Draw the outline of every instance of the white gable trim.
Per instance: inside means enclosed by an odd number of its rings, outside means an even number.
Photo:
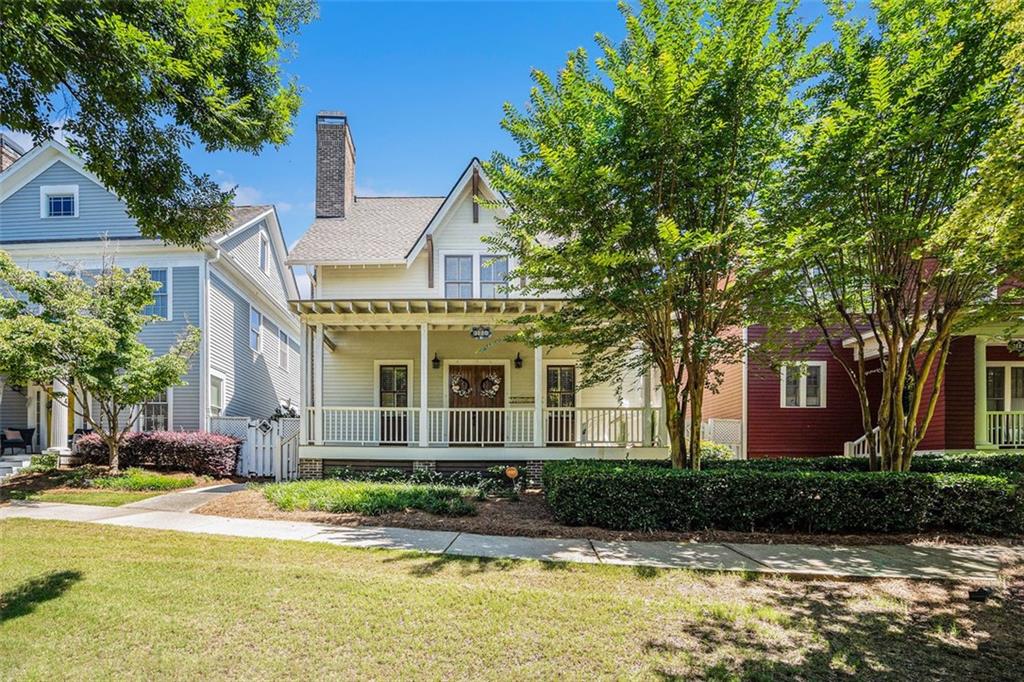
[[[84,160],[72,152],[64,145],[52,139],[34,147],[16,161],[0,175],[0,202],[3,202],[57,162],[61,161],[77,172],[106,190],[110,191],[99,178],[85,168]]]
[[[479,188],[488,195],[491,201],[497,200],[499,195],[493,188],[479,160],[474,157],[464,171],[443,202],[408,252],[405,261],[407,267],[411,267],[416,258],[425,247],[427,236],[432,236],[458,204],[458,200],[462,193],[472,180],[474,169],[478,172],[481,183]]]
[[[276,212],[276,207],[271,206],[267,210],[216,238],[213,242],[218,247],[225,241],[265,219],[267,223],[266,232],[277,263],[278,273],[284,284],[287,299],[298,299],[299,296],[293,270],[286,263],[288,253],[284,242],[282,230]],[[239,265],[240,269],[245,270]]]

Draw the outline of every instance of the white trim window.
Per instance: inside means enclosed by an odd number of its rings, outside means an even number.
[[[496,298],[508,298],[508,276],[509,270],[508,257],[503,255],[481,255],[480,260],[480,297],[485,299]]]
[[[168,430],[170,426],[170,390],[159,393],[142,403],[139,426],[141,431],[157,431]]]
[[[470,255],[444,255],[445,298],[459,298],[466,299],[473,298],[473,275],[474,257]]]
[[[794,364],[784,365],[781,369],[781,408],[822,408],[826,406],[826,393],[827,363],[823,361],[809,361]]]
[[[262,349],[262,325],[263,315],[254,307],[250,306],[249,317],[249,347],[255,353],[260,353]]]
[[[987,362],[986,367],[986,411],[991,412],[1024,412],[1024,362]]]
[[[40,189],[40,218],[77,218],[79,214],[79,185],[42,185]]]
[[[170,280],[168,268],[154,268],[149,271],[151,280],[161,285],[153,294],[154,302],[143,309],[144,314],[157,316],[166,320],[170,319]]]
[[[289,337],[285,331],[281,330],[279,333],[279,367],[287,371],[289,364],[288,360],[289,342]]]
[[[211,371],[210,375],[209,390],[209,414],[213,417],[217,417],[223,415],[224,405],[225,376]]]
[[[261,271],[265,273],[268,271],[269,257],[269,245],[266,236],[261,232],[259,236],[259,267]]]

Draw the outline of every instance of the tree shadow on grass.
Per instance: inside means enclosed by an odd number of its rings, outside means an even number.
[[[0,594],[0,624],[18,617],[32,613],[38,604],[60,597],[68,589],[75,583],[82,579],[82,573],[78,571],[61,571],[47,573],[37,577],[27,580],[11,589]]]
[[[404,553],[384,559],[383,563],[410,562],[409,573],[417,577],[429,577],[440,573],[449,568],[456,570],[462,575],[466,575],[496,571],[509,571],[522,562],[514,559],[495,559],[453,555],[440,555],[426,556],[416,553]]]

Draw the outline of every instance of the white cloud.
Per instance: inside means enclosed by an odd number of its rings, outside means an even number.
[[[15,131],[5,127],[0,127],[0,131],[7,137],[18,145],[27,152],[35,145],[31,135],[21,131]],[[61,118],[53,122],[54,128],[54,139],[63,144],[67,144],[67,135],[64,130],[64,126],[66,122],[67,118]]]

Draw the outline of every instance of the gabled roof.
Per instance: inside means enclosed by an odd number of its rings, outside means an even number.
[[[35,146],[25,153],[0,174],[0,202],[5,200],[30,182],[37,176],[59,160],[79,173],[102,187],[106,187],[101,180],[85,168],[84,160],[62,144],[52,139]]]
[[[275,261],[280,264],[281,269],[280,274],[284,282],[286,298],[290,299],[297,298],[298,294],[297,286],[292,269],[287,267],[288,253],[275,206],[271,205],[242,205],[232,207],[231,218],[231,227],[225,231],[210,237],[209,242],[213,248],[217,248],[225,241],[232,236],[247,229],[261,220],[266,220],[270,244],[275,253]],[[249,278],[255,282],[251,273],[238,264],[239,269]]]
[[[498,196],[491,187],[479,161],[474,156],[446,196],[442,197],[357,197],[352,208],[344,218],[317,218],[293,249],[288,260],[289,265],[410,265],[426,242],[426,237],[435,231],[455,205],[476,171],[481,181],[481,189],[492,199]]]

